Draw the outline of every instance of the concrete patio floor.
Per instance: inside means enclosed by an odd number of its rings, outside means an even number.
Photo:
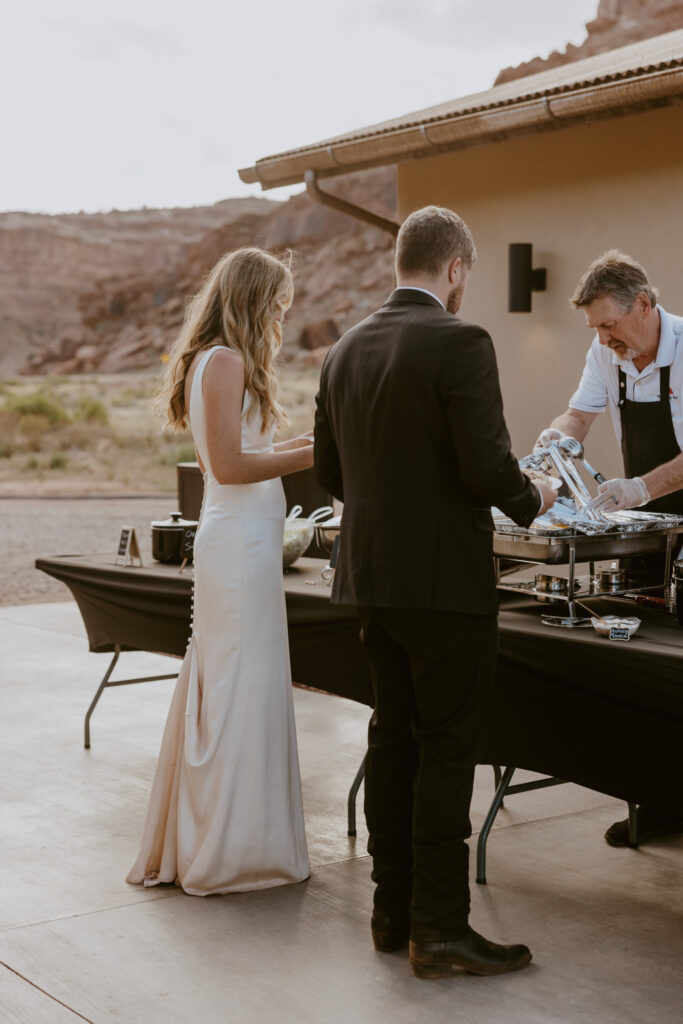
[[[82,719],[110,656],[89,654],[76,604],[68,602],[0,608],[2,875],[0,890],[0,1021],[15,1024],[69,1024],[83,1019],[98,1024],[219,1024],[369,1024],[466,1021],[475,1024],[592,1024],[681,1021],[683,838],[661,840],[636,851],[610,849],[602,839],[606,827],[625,812],[623,803],[571,785],[509,797],[489,840],[488,886],[472,885],[472,925],[494,940],[528,942],[535,955],[530,969],[489,980],[468,976],[429,982],[412,977],[406,952],[388,955],[374,952],[369,935],[371,884],[360,798],[358,839],[346,837],[345,796],[364,751],[367,709],[330,695],[294,690],[312,875],[301,885],[225,897],[193,898],[172,887],[147,890],[128,886],[123,879],[135,855],[173,680],[106,690],[92,720],[92,750],[83,750]],[[176,660],[133,652],[121,657],[119,677],[176,671]],[[477,772],[472,820],[478,831],[494,789],[491,769]]]

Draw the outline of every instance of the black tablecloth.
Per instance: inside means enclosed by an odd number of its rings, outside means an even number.
[[[683,629],[663,610],[635,607],[622,599],[595,599],[590,606],[599,612],[636,614],[643,620],[639,632],[627,642],[608,641],[586,628],[567,630],[542,625],[539,617],[547,608],[517,595],[501,594],[499,668],[491,727],[482,761],[518,766],[564,778],[624,799],[682,811],[680,753],[683,737]],[[73,556],[37,560],[36,567],[67,583],[80,607],[92,651],[112,651],[114,646],[183,655],[189,633],[191,573],[155,563],[145,568],[115,566],[113,556]],[[372,703],[368,670],[358,636],[358,623],[353,609],[331,605],[330,590],[319,577],[324,561],[303,558],[284,575],[293,679],[297,682],[366,703]]]
[[[192,576],[191,567],[179,573],[179,567],[146,561],[145,567],[117,565],[112,555],[41,557],[35,567],[67,584],[78,604],[88,636],[90,651],[109,652],[117,645],[123,650],[140,650],[183,656],[190,633]],[[372,700],[367,664],[358,637],[358,623],[354,609],[331,605],[329,588],[320,577],[320,570],[327,564],[322,559],[302,559],[284,575],[292,674],[296,682],[343,696],[370,705]]]
[[[591,627],[568,630],[542,624],[539,617],[547,610],[535,601],[506,596],[500,614],[499,665],[492,730],[487,749],[487,760],[545,772],[636,803],[683,811],[683,794],[680,751],[683,744],[683,630],[665,610],[639,607],[621,598],[591,600],[590,607],[602,614],[637,615],[642,621],[639,631],[627,642],[610,641],[597,635]]]

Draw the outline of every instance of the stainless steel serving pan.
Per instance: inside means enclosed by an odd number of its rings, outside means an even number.
[[[495,556],[552,565],[565,564],[570,561],[570,551],[573,546],[576,562],[602,561],[624,557],[666,552],[668,532],[683,534],[683,519],[678,526],[671,526],[639,532],[613,532],[589,536],[568,531],[550,536],[526,531],[522,528],[497,528],[493,535],[493,552]]]
[[[525,529],[516,525],[510,520],[494,520],[493,547],[494,556],[552,565],[567,564],[570,560],[570,547],[574,548],[576,562],[605,561],[622,557],[666,552],[667,536],[672,530],[683,536],[683,517],[661,515],[659,522],[663,525],[656,525],[654,514],[649,514],[646,528],[620,530],[616,528],[609,532],[595,535],[586,535],[568,529],[546,532],[533,527]],[[331,552],[334,540],[340,529],[340,516],[316,527],[316,537],[322,549]]]

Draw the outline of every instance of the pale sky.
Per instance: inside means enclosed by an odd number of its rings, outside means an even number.
[[[230,196],[263,194],[280,200],[299,188],[263,192],[240,181],[236,168],[253,164],[258,158],[488,88],[501,68],[584,40],[586,22],[595,16],[598,0],[348,0],[331,3],[320,0],[22,0],[5,0],[0,43],[1,148],[0,167],[0,209],[60,212],[209,204]]]

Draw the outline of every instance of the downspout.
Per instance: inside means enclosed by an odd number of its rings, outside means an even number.
[[[354,204],[320,188],[316,171],[309,169],[304,171],[304,178],[308,195],[316,202],[334,209],[342,213],[372,225],[390,234],[395,238],[398,233],[400,225],[358,205]]]

